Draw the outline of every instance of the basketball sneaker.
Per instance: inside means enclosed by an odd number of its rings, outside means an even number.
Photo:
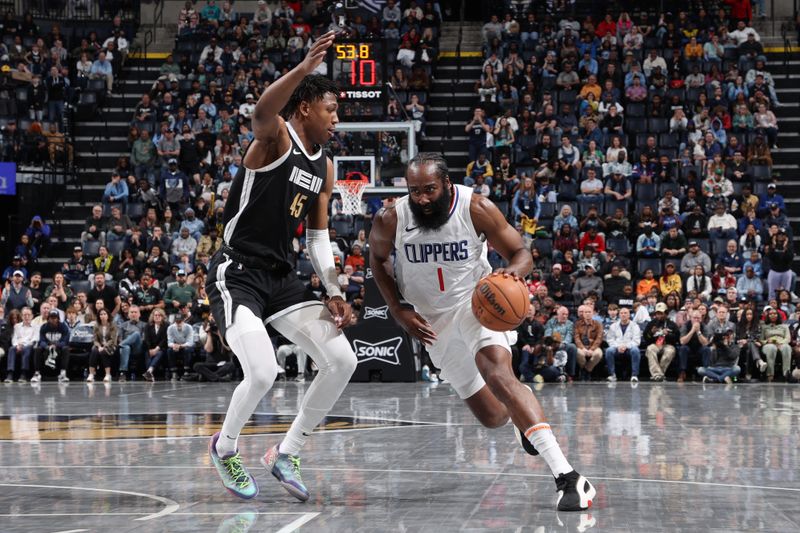
[[[581,511],[589,509],[596,494],[596,490],[589,481],[574,470],[566,474],[560,474],[556,480],[557,492],[558,493],[557,506],[558,511]]]
[[[274,445],[261,459],[261,463],[274,477],[278,479],[282,487],[293,496],[301,501],[307,501],[309,498],[309,493],[302,480],[300,469],[300,458],[296,456],[285,454],[279,452],[279,445]]]
[[[245,499],[252,499],[258,494],[259,490],[256,480],[250,475],[242,464],[240,454],[236,452],[220,458],[216,450],[216,444],[221,433],[217,432],[212,437],[209,444],[209,455],[221,478],[223,484],[227,490],[236,496]]]

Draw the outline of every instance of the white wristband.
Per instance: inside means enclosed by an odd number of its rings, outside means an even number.
[[[328,230],[322,229],[312,229],[308,228],[306,232],[306,245],[309,257],[315,270],[319,276],[322,283],[326,290],[328,296],[332,297],[336,296],[343,297],[342,291],[339,286],[334,262],[334,258],[329,238]]]

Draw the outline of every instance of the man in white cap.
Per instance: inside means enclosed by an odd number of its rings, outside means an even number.
[[[30,289],[24,285],[25,276],[22,270],[18,269],[13,271],[11,278],[11,282],[2,290],[2,296],[0,296],[0,305],[4,308],[7,313],[14,309],[20,310],[26,307],[33,307],[34,303]]]
[[[243,116],[246,120],[250,120],[254,112],[255,108],[255,104],[254,95],[248,93],[245,97],[245,103],[242,103],[239,107],[239,114]]]
[[[656,382],[664,381],[666,371],[676,354],[676,346],[679,340],[679,331],[676,324],[667,318],[667,307],[665,303],[661,302],[655,306],[655,316],[644,329],[643,336],[646,346],[646,355],[652,380]]]

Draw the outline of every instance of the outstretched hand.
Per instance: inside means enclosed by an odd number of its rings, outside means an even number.
[[[321,64],[325,57],[327,49],[329,48],[334,41],[336,32],[330,31],[323,35],[316,41],[312,45],[300,65],[300,67],[304,69],[307,75],[313,73],[317,67]]]
[[[328,302],[327,306],[333,316],[336,326],[341,329],[349,325],[351,321],[352,311],[350,304],[345,301],[341,296],[333,296]]]

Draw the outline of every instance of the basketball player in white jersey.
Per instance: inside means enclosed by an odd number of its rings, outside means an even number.
[[[478,419],[485,427],[498,428],[511,420],[526,452],[544,457],[555,478],[558,496],[557,509],[563,511],[578,511],[590,508],[596,491],[589,481],[575,471],[564,456],[531,389],[517,380],[512,369],[510,348],[506,334],[482,327],[471,311],[471,295],[478,281],[492,271],[487,258],[486,240],[508,261],[508,267],[495,271],[521,279],[532,269],[531,257],[520,236],[491,201],[480,195],[474,195],[469,187],[450,184],[446,162],[439,154],[421,153],[409,162],[406,174],[409,194],[376,215],[370,235],[370,262],[375,280],[394,318],[409,333],[427,345],[431,359]],[[415,309],[401,307],[401,294]]]

